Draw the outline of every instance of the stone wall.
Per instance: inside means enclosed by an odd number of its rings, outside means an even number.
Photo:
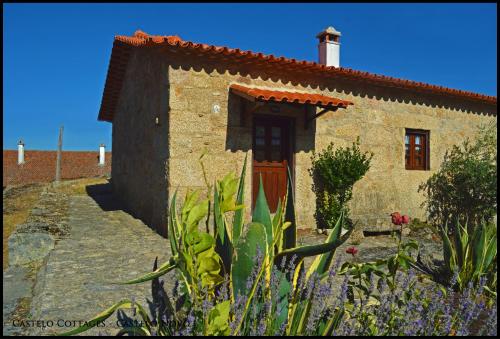
[[[351,101],[355,104],[349,108],[327,113],[312,122],[306,130],[304,125],[305,107],[286,104],[265,105],[252,114],[277,114],[293,118],[295,139],[294,156],[295,195],[299,228],[314,228],[315,198],[309,173],[312,152],[323,150],[330,141],[337,146],[349,146],[359,135],[362,150],[374,152],[373,164],[366,176],[355,185],[351,209],[353,218],[363,229],[382,230],[390,227],[390,213],[396,210],[425,220],[425,213],[421,206],[424,197],[417,192],[418,186],[440,167],[446,148],[474,135],[477,125],[496,120],[496,105],[481,104],[464,99],[385,88],[345,79],[313,76],[303,73],[284,74],[271,67],[256,67],[228,61],[219,64],[215,59],[201,58],[159,48],[155,49],[136,49],[130,59],[117,111],[113,123],[113,160],[112,179],[115,192],[133,214],[162,234],[166,234],[166,218],[169,200],[177,190],[180,202],[188,189],[198,189],[206,193],[206,183],[199,160],[203,152],[207,180],[210,185],[230,171],[240,173],[245,156],[248,155],[247,175],[245,179],[246,205],[251,206],[252,168],[252,116],[241,114],[240,98],[229,92],[229,87],[232,83],[324,94]],[[405,128],[430,130],[430,171],[407,171],[404,162],[404,140]],[[271,112],[270,106],[278,108],[279,112]],[[251,211],[247,208],[247,218]]]
[[[390,227],[389,213],[398,210],[415,218],[426,219],[422,206],[423,196],[417,192],[418,186],[440,167],[446,148],[474,135],[477,125],[496,120],[496,105],[479,104],[456,98],[404,91],[393,88],[384,88],[340,79],[326,78],[311,78],[306,74],[281,74],[269,68],[262,71],[251,69],[247,66],[228,63],[221,65],[211,61],[178,56],[174,54],[165,54],[164,63],[168,65],[170,88],[170,158],[168,164],[170,196],[178,186],[181,197],[188,188],[205,189],[205,183],[198,159],[204,150],[208,151],[205,161],[209,183],[232,170],[240,173],[245,154],[250,157],[246,180],[246,204],[250,207],[251,189],[251,129],[252,119],[249,115],[241,123],[239,98],[228,92],[230,83],[324,94],[352,101],[354,106],[325,114],[312,123],[308,129],[304,129],[304,108],[279,103],[280,113],[270,113],[269,106],[258,109],[254,114],[277,114],[295,117],[296,144],[295,149],[295,194],[299,227],[306,228],[314,227],[315,197],[311,189],[312,182],[308,172],[311,165],[310,158],[313,150],[320,151],[331,141],[338,146],[349,146],[359,135],[362,150],[375,152],[370,170],[365,177],[355,185],[351,207],[353,219],[364,229],[385,229]],[[404,161],[404,142],[405,128],[425,129],[430,130],[430,171],[406,171]],[[219,113],[213,109],[214,104],[220,106]]]
[[[122,200],[124,204],[131,214],[140,219],[161,234],[166,235],[167,178],[166,165],[169,150],[168,143],[168,121],[167,117],[169,94],[168,75],[167,70],[159,57],[150,51],[137,49],[133,54],[130,59],[116,114],[113,121],[113,156],[112,179],[113,189],[116,197]]]

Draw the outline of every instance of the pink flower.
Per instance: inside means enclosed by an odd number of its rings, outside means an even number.
[[[392,219],[392,223],[395,225],[401,225],[403,222],[403,218],[400,214],[399,212],[393,212],[391,215]]]
[[[350,247],[346,249],[346,253],[351,254],[353,256],[359,251],[354,247]]]
[[[405,215],[403,215],[402,218],[402,223],[404,224],[408,224],[410,220],[409,216]]]

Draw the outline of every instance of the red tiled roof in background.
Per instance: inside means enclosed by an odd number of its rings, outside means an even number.
[[[348,105],[353,105],[352,102],[318,94],[272,90],[257,88],[252,88],[233,83],[230,87],[232,91],[236,94],[253,98],[259,101],[268,101],[281,102],[305,104],[309,104],[322,107],[332,107],[347,108]]]
[[[3,150],[3,186],[12,185],[17,185],[42,182],[50,182],[55,180],[57,151],[47,151],[25,150],[25,164],[17,165],[18,150]],[[98,160],[99,152],[89,151],[63,151],[61,158],[61,179],[72,179],[103,176],[111,174],[111,152],[106,152],[105,157],[105,166],[98,166]]]
[[[98,120],[112,121],[120,93],[129,56],[132,48],[158,46],[162,45],[179,50],[188,51],[193,54],[217,56],[228,59],[261,65],[271,65],[275,68],[279,68],[292,72],[297,71],[306,72],[320,76],[333,76],[356,80],[383,86],[394,87],[416,91],[454,96],[496,105],[497,101],[496,97],[434,85],[365,72],[342,67],[337,68],[320,64],[313,62],[303,61],[248,51],[242,51],[238,49],[195,43],[188,41],[183,41],[179,36],[160,36],[150,35],[141,31],[136,31],[134,36],[116,36],[114,41]]]

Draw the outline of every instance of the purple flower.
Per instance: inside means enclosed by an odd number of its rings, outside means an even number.
[[[293,255],[290,260],[288,264],[288,269],[291,273],[292,272],[295,270],[295,263],[297,259],[298,258],[296,254],[293,254]]]
[[[180,332],[180,335],[183,336],[189,336],[193,334],[193,329],[195,321],[195,318],[192,312],[190,312],[186,320],[185,328]]]
[[[286,263],[286,256],[282,256],[284,257],[282,258],[280,266],[280,267],[282,271],[285,267]]]
[[[339,298],[341,303],[343,304],[347,296],[348,284],[349,280],[347,274],[344,278],[341,288],[341,289],[340,297]]]
[[[263,336],[266,330],[266,326],[265,317],[262,317],[258,325],[256,333],[257,336]]]
[[[288,323],[289,322],[285,321],[280,325],[279,331],[278,329],[278,333],[275,334],[275,336],[283,336],[285,333],[286,327]]]
[[[497,302],[495,298],[495,301],[493,305],[489,311],[489,315],[487,319],[486,324],[483,329],[483,331],[484,335],[493,336],[497,336]]]

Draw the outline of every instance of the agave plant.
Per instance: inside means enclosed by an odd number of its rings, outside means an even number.
[[[443,252],[444,262],[436,267],[423,262],[420,252],[417,258],[417,262],[413,266],[422,272],[428,275],[435,281],[448,287],[452,287],[457,290],[462,291],[470,284],[474,286],[478,286],[481,279],[486,279],[487,283],[483,288],[496,297],[497,271],[497,266],[496,262],[497,252],[497,234],[496,225],[492,223],[484,223],[475,228],[470,235],[467,225],[463,226],[458,222],[450,240],[446,226],[440,229],[440,233],[443,243]]]
[[[199,191],[188,192],[179,213],[177,206],[177,191],[173,196],[169,210],[168,225],[172,256],[168,261],[144,276],[123,283],[133,284],[151,281],[162,293],[156,298],[161,306],[155,320],[151,320],[142,307],[138,306],[140,316],[144,319],[142,328],[121,330],[139,332],[144,335],[171,335],[188,325],[196,327],[196,332],[205,335],[248,335],[250,306],[276,302],[271,300],[271,276],[276,267],[293,267],[292,271],[277,272],[280,276],[278,305],[271,306],[276,313],[268,327],[272,329],[285,328],[286,335],[294,335],[304,333],[313,302],[304,296],[303,289],[313,279],[326,279],[336,248],[346,241],[353,229],[343,230],[344,218],[342,214],[324,244],[305,246],[296,246],[296,221],[292,185],[289,171],[287,193],[284,202],[280,200],[275,214],[271,214],[266,200],[261,178],[251,222],[244,224],[244,183],[247,159],[245,159],[240,178],[231,173],[213,185],[213,204],[207,199],[199,201]],[[159,285],[158,278],[175,269],[178,276],[180,298],[174,303]],[[94,323],[102,322],[120,308],[134,306],[128,299],[114,305],[90,321],[86,325],[63,334],[76,334],[86,330]],[[336,308],[329,318],[323,319],[316,334],[330,335],[342,316],[344,309]],[[228,276],[229,298],[221,301],[216,295],[224,280]],[[231,307],[238,300],[245,300],[239,314],[231,313]],[[317,256],[306,273],[304,267],[304,257]],[[200,231],[199,223],[206,219],[207,231]],[[213,223],[213,236],[208,230],[211,216]],[[260,255],[262,259],[255,268],[255,258]],[[208,303],[212,306],[209,312],[204,305]],[[229,328],[229,323],[233,323],[235,328]],[[298,284],[299,277],[304,279]]]

